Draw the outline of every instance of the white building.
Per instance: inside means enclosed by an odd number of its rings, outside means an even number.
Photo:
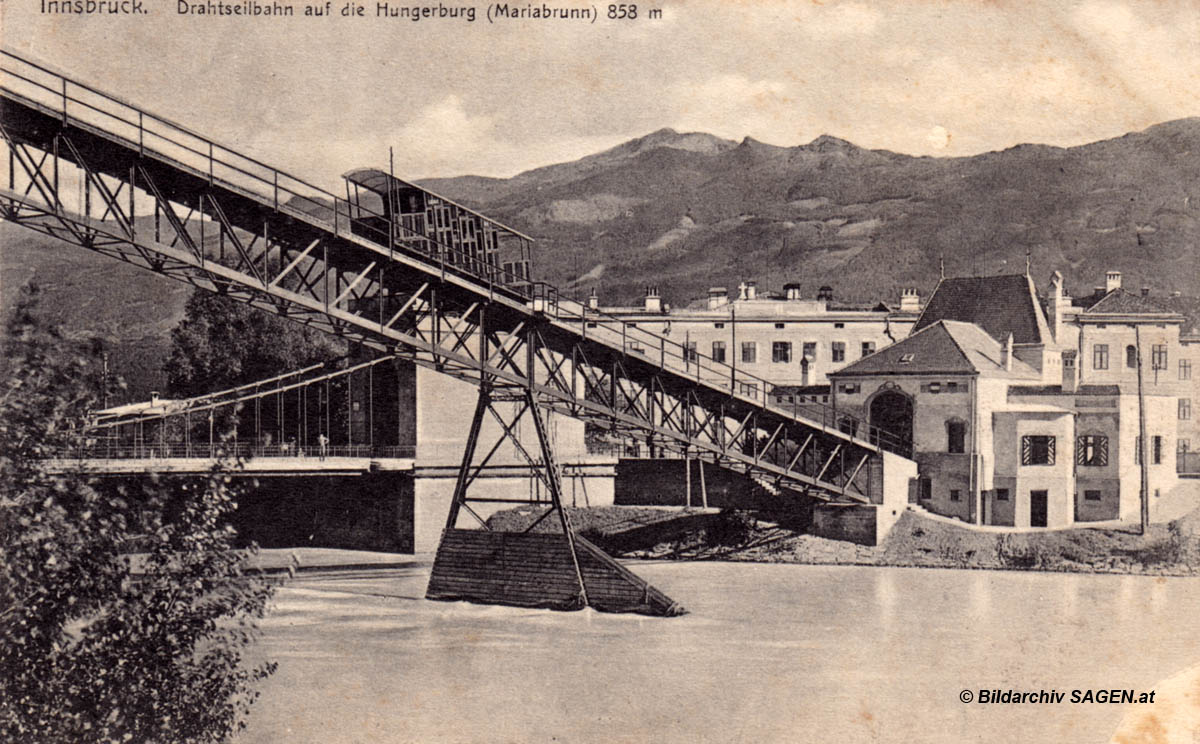
[[[730,298],[724,287],[710,288],[707,299],[678,309],[664,305],[656,287],[648,288],[641,307],[602,307],[594,291],[588,306],[597,311],[594,323],[603,324],[607,315],[680,343],[692,352],[735,367],[737,371],[760,377],[777,387],[808,386],[827,383],[827,374],[906,337],[921,310],[916,290],[905,290],[894,309],[882,303],[862,305],[836,302],[831,288],[824,286],[815,298],[801,298],[798,285],[785,284],[783,295],[761,295],[753,281],[739,285],[737,297]]]

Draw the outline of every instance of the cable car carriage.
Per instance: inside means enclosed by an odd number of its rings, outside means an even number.
[[[366,168],[345,173],[351,230],[355,234],[382,245],[407,252],[456,272],[487,283],[513,289],[524,296],[530,284],[530,265],[532,238],[499,223],[455,202],[378,169]]]

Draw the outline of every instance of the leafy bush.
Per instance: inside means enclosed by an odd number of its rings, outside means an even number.
[[[150,482],[139,488],[102,494],[78,467],[51,467],[46,459],[79,443],[84,416],[94,400],[87,355],[35,318],[36,289],[30,289],[9,326],[5,352],[7,380],[0,392],[0,740],[18,742],[221,742],[241,727],[258,683],[274,671],[273,663],[245,669],[243,653],[257,635],[256,619],[263,616],[272,591],[264,579],[244,573],[245,553],[234,548],[234,531],[225,522],[235,505],[227,474],[218,470],[199,480]]]

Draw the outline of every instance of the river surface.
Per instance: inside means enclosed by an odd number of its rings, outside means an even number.
[[[257,653],[280,662],[238,742],[1101,742],[1106,742],[1133,711],[1130,705],[1069,704],[1072,689],[1165,689],[1153,706],[1140,706],[1142,713],[1200,709],[1200,685],[1190,701],[1163,680],[1200,669],[1200,581],[1187,578],[728,563],[634,563],[629,566],[691,611],[687,617],[664,619],[583,611],[571,613],[425,601],[426,566],[298,577],[279,591]],[[991,689],[1066,692],[1068,703],[993,705],[960,702],[960,692]]]

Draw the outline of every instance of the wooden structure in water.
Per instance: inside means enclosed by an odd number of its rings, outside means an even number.
[[[607,612],[626,612],[660,616],[677,616],[685,613],[684,609],[660,591],[634,574],[587,540],[577,535],[570,541],[564,533],[504,532],[480,530],[448,529],[444,534],[436,556],[426,597],[438,600],[463,600],[483,603],[562,610],[576,610],[588,607]]]
[[[562,503],[561,477],[541,409],[531,390],[505,390],[484,384],[479,393],[446,524],[434,562],[426,598],[438,600],[462,600],[483,603],[577,611],[586,607],[609,612],[629,612],[660,616],[684,615],[684,609],[585,539],[575,534]],[[525,458],[531,475],[545,485],[547,497],[532,501],[519,501],[472,494],[470,486],[501,443],[508,442]],[[535,505],[547,507],[523,532],[496,531],[471,505]],[[483,422],[490,415],[500,424],[495,443],[479,463],[475,461]],[[522,418],[532,419],[540,457],[528,451],[515,432]],[[479,529],[460,529],[457,524],[463,512],[473,517]],[[518,404],[514,413],[507,415],[494,404],[503,400]],[[543,522],[548,526],[558,522],[559,531],[535,531]]]

